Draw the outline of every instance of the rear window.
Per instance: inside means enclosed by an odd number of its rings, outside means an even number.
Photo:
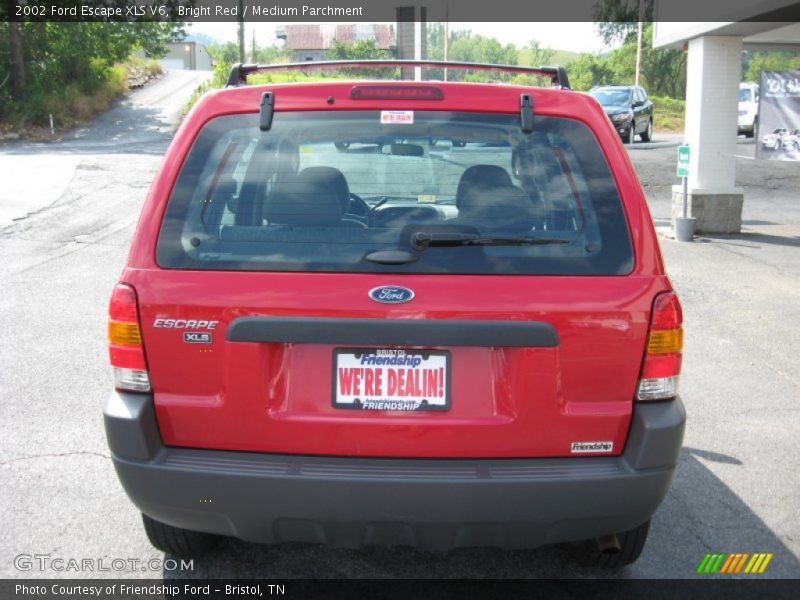
[[[585,125],[571,119],[536,116],[533,133],[522,133],[518,115],[443,112],[327,111],[277,113],[269,132],[259,131],[257,114],[218,117],[206,124],[193,144],[171,194],[157,245],[157,262],[164,268],[227,270],[422,273],[611,275],[629,273],[633,264],[631,245],[620,197],[608,165],[593,134]]]

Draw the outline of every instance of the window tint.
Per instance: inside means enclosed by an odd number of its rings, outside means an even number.
[[[287,271],[550,274],[621,274],[629,272],[634,261],[619,193],[595,137],[585,125],[565,118],[535,117],[533,134],[521,133],[518,115],[424,112],[402,114],[403,123],[390,123],[379,111],[347,112],[276,113],[270,132],[260,132],[256,114],[219,117],[205,125],[188,154],[170,198],[157,246],[157,263],[166,268]],[[399,264],[389,264],[388,252],[405,257]]]

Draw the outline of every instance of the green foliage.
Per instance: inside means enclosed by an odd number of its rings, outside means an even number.
[[[531,40],[526,48],[523,49],[520,53],[525,52],[525,64],[538,66],[551,64],[555,55],[555,51],[549,48],[542,48],[539,41],[535,40]]]
[[[211,90],[223,88],[227,83],[231,67],[239,62],[239,45],[231,41],[223,44],[208,44],[206,48],[213,61],[213,73],[210,79],[196,88],[184,108],[183,112],[187,113],[203,94]],[[256,85],[272,83],[280,83],[327,80],[339,78],[321,71],[312,71],[307,74],[301,71],[282,71],[270,73],[261,73],[253,75],[248,78],[249,84]],[[252,61],[261,64],[272,64],[290,62],[291,53],[280,47],[274,46],[259,47],[255,44],[251,44]],[[373,75],[375,70],[370,70]]]
[[[349,43],[344,43],[333,39],[330,47],[326,53],[326,59],[331,60],[378,60],[391,58],[388,52],[379,48],[373,39],[364,39]],[[394,68],[375,69],[371,68],[349,68],[337,70],[338,74],[345,77],[374,79],[379,78],[390,79],[398,76],[398,70]]]
[[[684,127],[685,107],[685,101],[664,96],[649,96],[653,103],[654,125],[658,130],[677,131],[683,131]]]
[[[119,89],[119,71],[115,71],[115,64],[128,58],[133,51],[141,50],[148,56],[159,56],[165,54],[169,42],[182,35],[182,26],[171,23],[149,22],[127,23],[82,22],[68,23],[44,22],[21,23],[22,52],[26,83],[25,90],[17,91],[11,84],[0,88],[0,120],[16,113],[23,121],[27,115],[39,120],[42,107],[57,98],[69,100],[75,94],[107,96],[110,90]],[[8,23],[0,25],[0,73],[10,69],[10,28]]]
[[[543,65],[559,65],[568,67],[578,60],[580,53],[568,51],[563,50],[545,49],[550,55],[549,59],[545,61],[542,60],[542,56],[530,52],[528,48],[523,48],[518,51],[518,64],[523,65],[530,65],[534,66]]]
[[[134,51],[141,50],[147,56],[163,56],[167,50],[167,44],[183,35],[182,25],[156,22],[120,23],[90,22],[61,23],[51,22],[27,22],[20,25],[23,69],[26,84],[23,90],[1,75],[12,70],[10,46],[10,27],[8,23],[0,24],[0,119],[18,126],[33,125],[46,125],[52,112],[58,127],[69,126],[87,119],[107,107],[109,102],[127,90],[127,70],[120,62],[127,60]],[[160,70],[160,66],[152,60],[145,65],[150,74]]]
[[[588,90],[597,85],[612,84],[633,84],[635,80],[635,72],[637,45],[637,35],[629,36],[624,43],[607,54],[583,54],[571,66],[569,70],[570,81],[574,90]],[[646,23],[643,30],[640,83],[651,95],[676,97],[681,98],[685,96],[686,67],[686,58],[683,52],[676,50],[652,49],[652,23]]]
[[[743,74],[742,81],[754,82],[758,83],[760,79],[760,74],[762,70],[771,71],[786,71],[800,69],[800,53],[788,52],[748,52],[746,50],[743,54]]]
[[[256,63],[263,64],[270,64],[291,62],[292,57],[291,52],[282,47],[274,46],[266,46],[262,47],[255,47],[252,53],[251,60]]]
[[[640,0],[603,0],[595,4],[594,19],[597,23],[597,29],[606,45],[618,43],[628,43],[637,38],[638,22],[653,22],[653,0],[644,0],[642,17],[640,20]]]
[[[518,49],[512,44],[503,45],[495,39],[474,34],[469,30],[456,30],[449,32],[449,43],[448,60],[456,62],[471,62],[518,65]],[[448,81],[472,81],[476,82],[495,81],[511,81],[515,76],[510,73],[504,73],[481,71],[448,70]],[[433,23],[428,25],[427,46],[427,57],[433,60],[444,60],[444,26],[440,23]],[[426,69],[425,74],[428,79],[444,79],[443,69]]]
[[[583,53],[579,57],[570,67],[568,71],[571,87],[576,90],[587,91],[596,85],[606,84],[612,82],[615,78],[612,66],[607,56],[597,54]]]
[[[228,70],[231,66],[240,62],[239,57],[239,47],[237,43],[231,42],[227,42],[222,44],[211,44],[206,46],[206,49],[211,57],[215,67],[221,63],[225,65]]]

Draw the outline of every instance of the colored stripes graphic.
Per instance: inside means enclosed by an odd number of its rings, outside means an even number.
[[[773,557],[773,553],[707,553],[698,566],[696,572],[699,574],[762,574]]]

